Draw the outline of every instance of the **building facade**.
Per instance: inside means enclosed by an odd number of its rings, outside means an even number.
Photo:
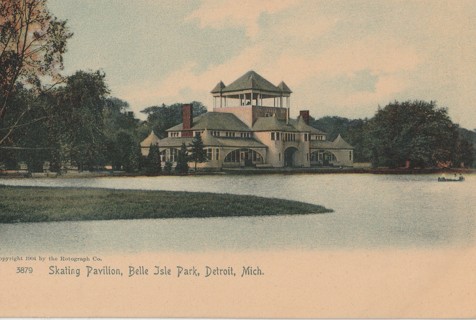
[[[214,106],[213,110],[194,118],[191,105],[184,105],[182,111],[183,122],[167,130],[168,137],[160,140],[153,131],[141,144],[143,156],[148,155],[150,144],[159,144],[162,161],[176,161],[178,151],[184,142],[188,147],[195,135],[200,135],[206,148],[208,161],[199,165],[202,167],[211,168],[254,167],[258,168],[273,167],[277,168],[288,167],[334,166],[353,166],[353,147],[343,140],[340,135],[333,141],[328,141],[325,133],[309,125],[310,114],[308,110],[302,110],[296,120],[289,117],[291,91],[283,81],[277,87],[253,71],[249,71],[229,85],[219,82],[211,92]]]

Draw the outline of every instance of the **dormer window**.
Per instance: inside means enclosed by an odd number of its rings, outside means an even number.
[[[226,132],[225,135],[227,137],[235,137],[235,132]]]

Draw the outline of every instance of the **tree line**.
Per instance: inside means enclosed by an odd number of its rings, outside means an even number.
[[[43,171],[44,162],[49,162],[49,170],[57,172],[67,163],[71,163],[80,170],[94,170],[109,164],[116,168],[122,168],[129,170],[139,166],[140,158],[140,150],[137,143],[138,137],[137,129],[140,121],[127,111],[129,107],[127,103],[119,99],[108,96],[109,91],[104,80],[105,75],[99,71],[93,72],[78,71],[74,75],[67,77],[65,85],[38,94],[24,86],[19,84],[10,100],[9,111],[2,120],[2,127],[12,126],[23,112],[22,125],[11,132],[8,139],[2,145],[0,160],[9,169],[18,168],[19,162],[26,162],[29,171],[35,172]]]
[[[11,169],[19,169],[19,162],[25,162],[29,171],[43,171],[45,162],[49,163],[48,170],[59,172],[65,163],[75,166],[80,170],[97,170],[109,164],[115,170],[135,171],[140,170],[149,163],[141,155],[139,143],[153,128],[161,137],[165,137],[165,129],[181,122],[180,109],[182,104],[152,106],[142,110],[149,118],[144,122],[135,118],[127,102],[110,96],[104,73],[98,71],[92,72],[79,71],[68,77],[62,76],[63,64],[63,56],[67,48],[67,42],[73,35],[66,21],[58,19],[49,11],[46,0],[0,0],[0,168]],[[193,102],[193,110],[195,115],[206,112],[206,108],[199,102]]]
[[[451,121],[445,108],[438,107],[435,101],[429,102],[416,100],[401,102],[397,101],[390,103],[383,108],[379,107],[374,117],[367,119],[350,119],[339,117],[325,117],[318,119],[311,119],[311,125],[328,133],[328,140],[333,140],[340,133],[345,140],[354,146],[354,161],[359,162],[371,162],[373,167],[388,167],[393,168],[409,166],[416,167],[472,167],[474,163],[476,140],[476,130],[471,131],[460,127]]]
[[[17,126],[1,146],[0,161],[6,169],[18,169],[20,162],[25,162],[30,172],[41,172],[45,169],[59,173],[66,164],[76,167],[79,171],[88,170],[100,170],[108,166],[115,170],[123,170],[129,172],[136,172],[142,170],[149,172],[154,160],[141,156],[140,143],[153,129],[162,138],[166,136],[166,129],[181,122],[181,103],[148,107],[142,111],[148,115],[147,121],[141,121],[135,117],[128,103],[120,99],[109,96],[109,91],[105,79],[105,74],[99,71],[91,72],[79,71],[65,79],[64,85],[39,94],[19,83],[9,102],[9,111],[2,120],[2,129],[12,126],[20,114],[24,113],[21,124]],[[199,102],[193,102],[193,110],[196,115],[206,112],[206,107]],[[49,163],[48,167],[44,169],[44,163]],[[149,154],[154,154],[154,148]],[[187,154],[186,160],[190,161]]]

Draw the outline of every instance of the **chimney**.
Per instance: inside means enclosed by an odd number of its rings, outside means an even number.
[[[309,110],[301,110],[300,113],[300,117],[302,117],[307,125],[309,125],[310,115]]]
[[[182,114],[183,124],[182,137],[191,137],[193,136],[193,132],[191,130],[193,123],[192,105],[190,104],[186,104],[182,105]]]
[[[183,126],[183,130],[190,130],[192,127],[193,120],[192,109],[192,105],[190,104],[185,104],[183,105],[182,106],[182,112]]]

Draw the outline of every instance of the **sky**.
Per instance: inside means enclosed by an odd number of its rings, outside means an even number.
[[[211,111],[213,102],[210,92],[219,81],[229,84],[251,69],[276,85],[283,80],[291,89],[291,116],[297,116],[300,110],[309,109],[312,117],[337,116],[352,118],[371,118],[378,109],[394,101],[418,100],[435,101],[439,107],[446,107],[453,121],[468,129],[476,129],[476,0],[466,1],[421,1],[283,0],[264,1],[208,0],[169,1],[149,0],[49,0],[48,5],[52,13],[60,19],[66,19],[74,35],[68,44],[68,51],[65,55],[65,74],[69,75],[78,70],[103,70],[112,95],[128,102],[137,117],[145,116],[139,112],[149,106],[182,102],[201,101]]]

